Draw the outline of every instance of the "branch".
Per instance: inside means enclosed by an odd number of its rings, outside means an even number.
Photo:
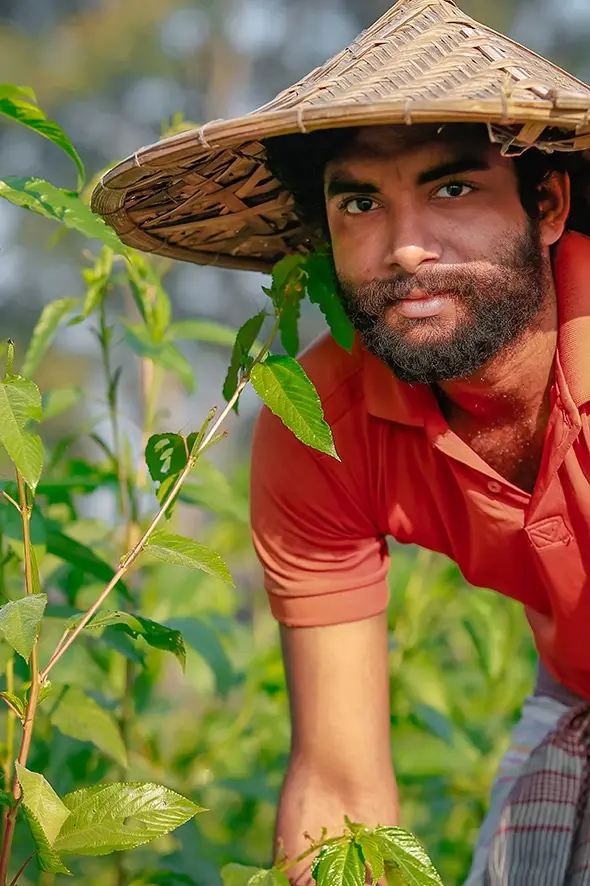
[[[133,564],[142,551],[151,536],[173,502],[183,484],[202,452],[217,432],[220,426],[232,410],[247,383],[247,379],[243,379],[225,409],[214,423],[196,451],[190,457],[185,467],[141,538],[124,559],[112,579],[69,636],[57,647],[40,676],[41,683],[45,682],[51,670],[84,629],[94,616],[110,593]]]

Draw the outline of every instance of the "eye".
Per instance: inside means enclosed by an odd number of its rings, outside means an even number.
[[[473,187],[465,182],[457,181],[448,182],[436,191],[436,196],[441,196],[445,199],[455,199],[464,196],[473,191]]]
[[[340,208],[344,213],[352,215],[365,214],[371,211],[377,204],[375,200],[369,197],[361,197],[348,198],[342,203]]]

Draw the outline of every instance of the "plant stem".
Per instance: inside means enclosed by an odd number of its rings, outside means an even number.
[[[0,490],[0,494],[10,503],[18,510],[20,510],[18,503],[4,490]]]
[[[30,657],[30,672],[31,682],[23,726],[22,736],[18,759],[19,765],[26,766],[32,738],[35,718],[38,704],[40,685],[39,665],[37,639],[35,640]],[[25,571],[25,586],[26,594],[34,594],[31,549],[30,522],[32,509],[29,503],[26,486],[21,474],[17,470],[17,481],[23,532]],[[15,778],[12,792],[15,804],[8,812],[6,817],[0,861],[0,886],[6,886],[6,882],[19,803],[21,796],[21,790],[19,782]]]
[[[196,452],[192,454],[161,506],[138,542],[125,557],[112,579],[69,636],[57,647],[40,676],[41,683],[45,682],[51,670],[83,630],[119,581],[128,571],[142,551],[147,542],[164,516],[170,505],[175,499],[180,489],[193,468],[200,454],[214,436],[231,411],[249,380],[243,378],[231,399],[217,420],[215,421]]]
[[[30,862],[35,856],[35,852],[33,852],[21,867],[11,882],[9,886],[16,886],[17,883],[20,877]]]

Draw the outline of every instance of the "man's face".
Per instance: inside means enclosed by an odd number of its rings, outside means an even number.
[[[368,348],[405,381],[431,383],[468,376],[517,339],[534,322],[544,303],[548,266],[547,250],[542,245],[538,224],[527,216],[521,204],[514,162],[501,156],[499,148],[483,141],[461,142],[434,135],[426,142],[414,131],[407,135],[400,126],[362,128],[348,152],[327,164],[325,175],[326,209],[335,265],[344,306]]]

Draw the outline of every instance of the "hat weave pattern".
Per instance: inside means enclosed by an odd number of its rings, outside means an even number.
[[[402,0],[339,54],[253,113],[235,120],[214,122],[144,148],[106,173],[92,195],[92,207],[116,230],[124,243],[144,251],[198,263],[267,271],[286,254],[313,248],[311,233],[294,213],[292,197],[266,168],[263,138],[340,127],[447,122],[478,122],[487,124],[492,139],[514,154],[534,145],[543,150],[590,150],[590,87],[538,55],[470,18],[451,0]]]

